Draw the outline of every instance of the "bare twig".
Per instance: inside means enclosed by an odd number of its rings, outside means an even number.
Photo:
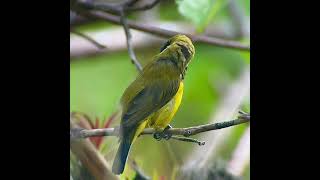
[[[128,0],[124,1],[120,3],[119,4],[119,5],[125,7],[125,6],[129,7],[127,6],[132,6],[138,2],[140,0]]]
[[[86,32],[87,35],[99,42],[108,42],[107,49],[101,50],[98,49],[90,43],[81,38],[77,36],[71,37],[70,35],[70,61],[79,60],[87,60],[87,58],[83,59],[78,57],[95,55],[107,52],[106,50],[110,53],[121,50],[127,51],[126,38],[124,35],[123,28],[122,26],[117,26],[117,27],[91,31]],[[132,37],[132,44],[133,45],[135,52],[137,48],[143,48],[158,45],[163,42],[163,39],[160,37],[132,29],[130,30]],[[186,22],[182,22],[158,21],[154,21],[154,26],[159,27],[167,27],[168,29],[173,28],[177,31],[182,31],[186,33],[192,33],[194,29],[191,25]],[[225,39],[230,39],[235,38],[231,29],[227,27],[222,24],[217,24],[211,27],[206,32],[213,36],[218,37]],[[92,21],[96,20],[97,19],[92,19]]]
[[[99,49],[104,49],[107,47],[101,44],[95,40],[93,39],[89,36],[85,34],[80,32],[73,29],[70,29],[70,32],[79,36],[85,39],[94,45]]]
[[[152,8],[160,2],[160,0],[154,0],[153,2],[146,4],[142,6],[138,7],[127,6],[125,9],[127,11],[141,11],[148,10]]]
[[[126,12],[122,11],[121,12],[120,20],[123,26],[125,33],[126,37],[126,41],[129,55],[131,59],[132,62],[140,72],[142,71],[142,67],[140,63],[137,59],[134,52],[132,45],[132,39],[130,31],[128,26],[127,21],[125,17],[125,13]]]
[[[167,130],[166,133],[173,135],[181,135],[186,137],[198,134],[204,132],[225,128],[249,122],[250,120],[250,115],[246,114],[240,114],[237,119],[229,121],[198,126],[185,128],[172,128]],[[119,127],[114,127],[116,128],[93,129],[87,130],[86,129],[70,130],[70,138],[73,139],[84,138],[102,136],[118,136],[119,134]],[[155,134],[156,130],[152,128],[147,128],[140,134],[143,135],[150,135]],[[174,139],[181,140],[181,138],[180,138],[176,138]],[[184,139],[183,141],[187,141],[189,140]]]
[[[127,46],[129,55],[132,62],[140,72],[142,71],[142,67],[138,60],[137,59],[132,46],[132,38],[126,18],[126,14],[127,8],[129,8],[137,2],[137,0],[129,0],[122,3],[116,5],[104,2],[102,3],[80,2],[77,3],[82,7],[90,10],[91,9],[98,10],[106,12],[114,13],[120,15],[120,18],[119,23],[123,26],[125,33]]]
[[[222,47],[240,50],[246,51],[250,51],[250,46],[244,45],[236,41],[226,40],[218,38],[205,36],[201,35],[196,35],[168,30],[152,26],[147,25],[142,23],[129,20],[127,20],[128,27],[154,35],[162,37],[169,38],[175,35],[180,34],[184,34],[191,38],[194,42],[204,43],[217,46]],[[96,11],[90,11],[76,10],[79,14],[88,18],[104,20],[115,24],[121,24],[121,18],[118,16],[113,15],[108,13]]]
[[[128,12],[135,11],[142,11],[150,9],[160,2],[160,0],[155,0],[150,3],[135,7],[134,5],[139,1],[137,0],[128,0],[130,1],[121,2],[116,4],[112,3],[104,2],[97,3],[89,2],[83,2],[79,1],[78,0],[77,5],[88,10],[100,10],[102,11],[111,13],[121,15],[122,11]]]
[[[115,14],[120,14],[120,12],[125,4],[113,4],[104,2],[102,3],[97,3],[82,1],[77,1],[77,6],[78,6],[87,10],[98,10]],[[71,8],[73,8],[72,6]]]
[[[176,136],[172,136],[171,139],[180,140],[178,141],[192,142],[198,144],[200,146],[205,145],[205,142],[204,141],[200,141],[196,139],[186,137]]]

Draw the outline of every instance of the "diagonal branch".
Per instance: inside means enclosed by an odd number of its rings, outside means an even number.
[[[104,2],[102,3],[82,2],[79,1],[78,4],[79,5],[83,8],[88,9],[100,10],[101,11],[113,13],[120,15],[120,19],[119,22],[123,27],[125,32],[126,40],[128,51],[131,61],[141,73],[142,67],[140,63],[137,59],[132,46],[132,38],[127,21],[125,13],[130,10],[140,10],[138,9],[130,9],[134,4],[138,2],[138,0],[129,0],[118,4],[112,4]],[[142,8],[151,8],[156,4],[152,4],[152,6],[142,6]]]
[[[128,27],[154,35],[166,38],[169,38],[175,35],[180,34],[184,34],[191,38],[194,42],[205,43],[210,45],[214,45],[220,47],[235,49],[245,51],[250,51],[250,46],[244,45],[236,41],[226,40],[218,38],[201,35],[195,35],[186,33],[163,29],[161,28],[148,25],[142,23],[129,20],[127,20]],[[118,16],[113,15],[108,13],[97,11],[92,11],[76,10],[79,14],[85,17],[95,19],[107,21],[112,23],[121,25],[121,18]]]
[[[148,10],[152,8],[160,2],[160,0],[155,0],[152,2],[139,7],[135,7],[129,6],[125,7],[125,10],[128,11],[141,11]]]
[[[85,39],[94,45],[99,49],[105,49],[106,47],[106,46],[101,44],[89,36],[81,32],[77,31],[73,29],[70,29],[70,32],[81,37]]]
[[[120,1],[119,6],[124,6],[122,7],[128,6],[132,6],[136,4],[139,0],[127,0],[122,2],[121,3]]]
[[[135,65],[138,70],[139,71],[141,72],[142,71],[142,67],[140,63],[137,59],[134,52],[132,45],[132,37],[128,26],[127,21],[125,17],[125,12],[123,11],[121,11],[120,15],[121,15],[120,17],[120,21],[123,26],[125,33],[126,37],[126,41],[129,55],[131,59],[131,62]]]
[[[123,2],[122,2],[115,4],[114,3],[102,2],[98,3],[94,2],[83,2],[79,1],[78,0],[77,5],[88,10],[98,10],[115,14],[121,15],[121,11],[129,12],[134,11],[141,11],[148,10],[152,8],[160,2],[160,0],[154,0],[150,3],[145,4],[141,6],[133,6],[139,1],[137,0],[131,0]]]

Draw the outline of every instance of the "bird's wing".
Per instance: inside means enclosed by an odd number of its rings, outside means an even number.
[[[126,109],[122,116],[122,127],[133,127],[139,124],[150,115],[158,110],[166,104],[174,97],[178,90],[181,80],[178,78],[173,78],[171,79],[162,74],[163,75],[160,76],[164,78],[157,78],[156,80],[146,83],[142,89],[133,97],[131,101],[127,104]],[[159,68],[158,71],[159,73]]]

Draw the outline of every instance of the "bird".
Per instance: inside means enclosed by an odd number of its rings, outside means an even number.
[[[130,149],[132,144],[145,128],[154,128],[158,132],[154,134],[155,139],[168,138],[168,136],[162,136],[167,130],[171,128],[170,123],[177,111],[181,103],[184,86],[184,80],[188,66],[195,54],[195,49],[191,39],[185,35],[181,34],[177,34],[166,41],[160,49],[160,53],[154,56],[152,60],[143,68],[141,73],[136,78],[126,89],[123,94],[120,101],[122,110],[119,131],[119,140],[120,144],[112,165],[112,173],[119,175],[123,173]]]

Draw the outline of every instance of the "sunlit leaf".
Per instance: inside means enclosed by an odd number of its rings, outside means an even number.
[[[186,18],[192,21],[193,24],[195,24],[198,32],[202,32],[209,23],[224,6],[227,2],[224,0],[196,0],[198,1],[192,0],[175,0],[178,5],[178,10],[182,16],[183,15]]]

